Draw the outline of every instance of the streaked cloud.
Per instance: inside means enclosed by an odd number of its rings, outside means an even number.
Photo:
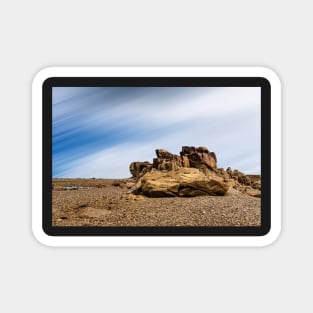
[[[108,178],[129,177],[129,164],[133,161],[152,161],[156,148],[164,148],[174,153],[179,153],[182,145],[206,146],[217,154],[219,167],[233,167],[247,173],[260,173],[260,88],[240,87],[211,88],[206,87],[78,87],[53,87],[53,177],[103,177]]]

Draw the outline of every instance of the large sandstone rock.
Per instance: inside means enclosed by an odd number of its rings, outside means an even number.
[[[130,192],[137,194],[142,191],[144,194],[152,197],[167,196],[193,196],[209,194],[212,195],[224,195],[230,185],[236,191],[256,197],[261,197],[261,175],[247,175],[235,169],[233,171],[229,166],[226,170],[217,167],[217,158],[214,152],[210,152],[207,147],[202,146],[198,147],[190,146],[183,146],[179,155],[173,154],[164,149],[155,149],[157,157],[153,159],[153,163],[145,162],[133,162],[130,166],[130,171],[132,175],[137,181],[136,185],[130,188]],[[184,181],[183,178],[189,182]]]
[[[227,192],[229,185],[222,178],[215,175],[207,176],[195,168],[180,168],[180,169],[164,172],[154,169],[147,173],[141,178],[139,183],[138,183],[136,192],[141,191],[144,195],[152,197],[181,196],[215,195],[223,195]]]

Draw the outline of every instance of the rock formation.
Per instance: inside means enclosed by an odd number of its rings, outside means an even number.
[[[130,165],[130,171],[133,177],[138,178],[142,176],[153,168],[162,171],[167,171],[174,170],[178,169],[182,167],[187,167],[198,168],[202,172],[207,175],[207,174],[215,172],[217,163],[217,159],[215,153],[210,151],[205,147],[198,147],[198,148],[187,146],[183,146],[180,155],[175,155],[164,149],[156,149],[156,153],[157,157],[153,159],[153,164],[146,161],[144,162],[132,162]]]
[[[153,169],[142,177],[137,187],[143,194],[152,197],[175,196],[188,196],[211,195],[224,195],[227,191],[229,187],[224,181],[223,179],[217,176],[213,177],[208,177],[197,169],[195,168],[186,168],[182,167],[178,169],[166,172]]]
[[[229,188],[233,188],[252,196],[261,197],[261,181],[259,175],[246,175],[237,170],[233,170],[229,167],[226,171],[222,168],[217,168],[217,159],[215,153],[210,151],[205,147],[183,146],[179,155],[175,155],[164,149],[156,149],[156,158],[153,159],[153,163],[146,162],[132,162],[130,165],[130,171],[132,175],[137,181],[136,186],[132,192],[138,194],[142,193],[147,196],[153,197],[172,196],[187,196],[210,195],[225,195]]]

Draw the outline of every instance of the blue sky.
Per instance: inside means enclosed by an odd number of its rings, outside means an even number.
[[[121,178],[130,177],[129,164],[134,161],[151,161],[155,156],[155,149],[160,148],[166,149],[178,155],[183,145],[206,146],[217,154],[218,167],[226,168],[230,166],[246,173],[260,173],[260,103],[261,99],[260,88],[256,87],[53,87],[53,125],[52,129],[53,171],[53,177],[82,178],[94,177],[99,178]]]

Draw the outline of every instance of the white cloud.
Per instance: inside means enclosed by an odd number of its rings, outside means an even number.
[[[64,177],[95,177],[118,178],[130,176],[129,170],[129,164],[134,161],[152,161],[156,148],[164,148],[178,155],[182,145],[206,146],[217,154],[219,166],[225,167],[230,166],[246,172],[260,172],[260,88],[211,88],[207,90],[197,88],[196,92],[177,97],[166,97],[160,98],[156,95],[152,96],[148,93],[138,97],[134,97],[117,105],[109,105],[101,108],[89,105],[88,110],[69,111],[76,109],[74,105],[70,105],[71,109],[61,116],[66,123],[60,125],[59,130],[70,127],[77,129],[88,129],[98,133],[104,127],[111,128],[112,132],[120,130],[132,133],[128,142],[117,142],[111,147],[105,149],[99,146],[99,151],[83,156],[67,165],[67,170],[60,174]]]

